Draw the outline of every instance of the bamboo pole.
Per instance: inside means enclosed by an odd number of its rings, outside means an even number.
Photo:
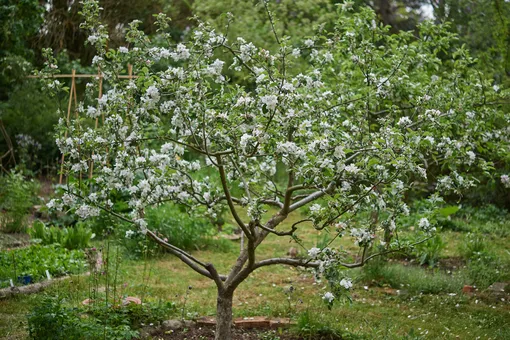
[[[72,72],[72,80],[70,92],[66,122],[67,126],[70,124],[70,117],[73,98],[73,95],[76,93],[75,88],[75,69],[73,69]],[[65,156],[63,152],[61,159],[61,166],[59,180],[59,184],[62,185],[63,175],[64,162]],[[68,132],[67,128],[64,135],[64,143],[67,138]]]

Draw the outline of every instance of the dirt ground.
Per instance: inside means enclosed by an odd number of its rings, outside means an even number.
[[[307,340],[310,338],[293,334],[287,330],[274,330],[252,329],[247,329],[233,328],[233,340],[259,340],[263,339],[296,340]],[[191,340],[206,340],[214,339],[214,327],[210,326],[198,326],[190,328],[171,331],[152,333],[153,339]],[[329,335],[315,335],[313,339],[316,340],[341,340],[341,337],[327,334]]]

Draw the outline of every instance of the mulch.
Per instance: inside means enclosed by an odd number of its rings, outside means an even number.
[[[233,340],[257,340],[264,339],[264,335],[268,339],[279,339],[275,336],[278,336],[280,340],[306,340],[310,339],[319,340],[340,340],[343,338],[332,335],[315,335],[311,337],[307,336],[305,337],[297,335],[288,330],[274,330],[252,329],[244,329],[233,327]],[[197,326],[194,327],[176,330],[164,331],[160,331],[155,333],[151,333],[154,339],[190,340],[214,340],[214,326]]]

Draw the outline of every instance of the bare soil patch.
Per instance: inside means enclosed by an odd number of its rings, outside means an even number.
[[[159,331],[155,333],[151,333],[152,336],[157,339],[188,340],[214,340],[214,326],[196,326],[194,327],[176,330],[164,331]],[[294,334],[288,330],[278,330],[244,329],[233,327],[233,340],[257,340],[264,339],[265,334],[268,339],[272,339],[269,335],[273,335],[275,339],[277,335],[280,340],[302,340],[309,339],[309,337],[305,337]],[[329,334],[315,334],[312,339],[319,340],[341,340],[341,337]]]

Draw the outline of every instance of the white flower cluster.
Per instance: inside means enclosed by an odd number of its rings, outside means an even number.
[[[308,256],[313,259],[317,258],[320,253],[321,253],[321,249],[316,247],[314,247],[308,250]]]
[[[362,246],[370,244],[374,239],[375,238],[375,234],[367,229],[365,228],[352,228],[350,232],[350,234],[355,240],[355,244],[359,246]]]
[[[352,283],[351,279],[347,278],[343,278],[340,282],[340,286],[341,286],[347,290],[351,289],[353,287],[353,283]]]
[[[274,95],[265,95],[267,96],[262,96],[260,99],[261,103],[263,103],[266,107],[268,110],[273,111],[275,110],[278,103],[278,98]]]
[[[146,104],[146,108],[149,109],[154,109],[160,100],[161,96],[159,90],[156,86],[153,85],[148,87],[145,94],[142,98],[141,100]]]
[[[400,126],[405,127],[409,126],[413,123],[411,119],[409,117],[405,116],[400,118],[397,124]]]
[[[225,62],[218,59],[216,59],[216,60],[205,68],[204,73],[204,74],[215,77],[215,81],[219,83],[221,83],[225,81],[225,77],[221,74],[223,67],[224,63]]]
[[[510,188],[510,179],[509,175],[503,174],[505,175],[501,175],[500,178],[501,182],[505,188]]]
[[[436,228],[435,227],[431,227],[431,225],[428,219],[426,218],[421,218],[418,223],[419,228],[423,230],[428,232],[432,232],[436,230]]]
[[[334,294],[330,292],[327,292],[323,295],[322,299],[326,301],[328,303],[332,303],[335,298]]]

